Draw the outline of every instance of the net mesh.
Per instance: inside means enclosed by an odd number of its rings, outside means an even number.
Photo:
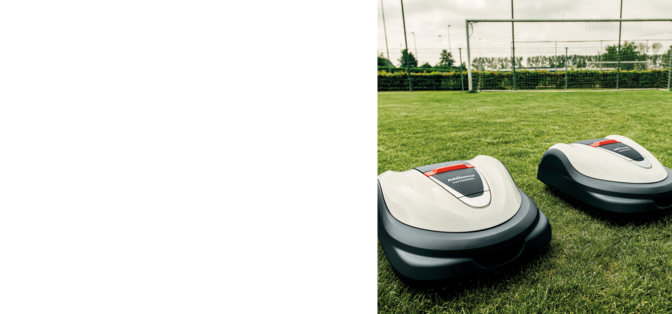
[[[625,1],[614,0],[593,2],[574,0],[548,2],[532,0],[501,1],[415,0],[404,1],[405,23],[402,17],[401,0],[378,0],[378,91],[404,91],[412,90],[462,90],[462,82],[468,90],[466,70],[467,58],[467,28],[465,20],[518,19],[552,20],[569,19],[670,19],[672,12],[672,1],[647,0]],[[591,25],[573,26],[569,23],[537,23],[529,28],[516,22],[516,56],[523,56],[522,66],[530,70],[547,71],[553,73],[565,71],[561,66],[550,65],[563,63],[564,47],[568,48],[568,62],[570,74],[577,69],[610,71],[618,66],[606,63],[588,67],[588,62],[596,62],[597,56],[606,52],[606,46],[618,44],[618,22]],[[622,26],[622,41],[634,42],[651,60],[651,64],[623,64],[620,69],[632,71],[636,68],[639,73],[668,67],[661,57],[669,48],[672,28],[669,22],[624,22]],[[488,26],[478,22],[470,39],[472,60],[478,57],[478,44],[481,37],[481,58],[511,58],[511,23],[499,23]],[[478,28],[501,39],[488,42],[493,37],[479,36]],[[460,47],[465,70],[463,74],[459,71],[460,59]],[[540,50],[529,55],[524,55],[523,48]],[[402,61],[407,46],[408,68]],[[575,51],[582,47],[593,47],[589,52]],[[574,41],[591,40],[592,42],[561,43],[561,41]],[[569,83],[587,81],[568,77]],[[651,86],[651,74],[642,85]],[[526,82],[531,78],[517,77],[516,81]],[[448,65],[441,60],[452,60],[453,68]],[[522,41],[548,41],[535,43],[522,43]],[[486,52],[486,48],[496,48],[494,52]],[[603,74],[604,81],[615,87]],[[504,61],[487,60],[492,63]],[[653,46],[658,42],[663,47]],[[505,71],[500,70],[499,74],[503,76]],[[545,87],[553,84],[538,84]]]
[[[475,22],[469,24],[469,39],[473,90],[553,90],[576,89],[628,89],[667,88],[669,77],[669,57],[672,44],[672,21],[648,21],[622,22],[620,53],[619,52],[619,22],[515,22],[512,29],[512,22]]]

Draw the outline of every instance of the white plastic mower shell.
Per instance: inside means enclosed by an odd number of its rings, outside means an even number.
[[[577,143],[565,144],[556,144],[550,148],[560,150],[566,156],[573,167],[580,173],[586,176],[597,179],[616,182],[633,183],[651,183],[661,181],[667,178],[667,172],[662,164],[647,150],[627,137],[615,135],[611,135],[604,138],[616,140],[633,148],[644,157],[644,161],[635,161],[622,155],[597,147],[591,147],[587,145]]]
[[[420,172],[414,169],[403,172],[397,172],[387,171],[378,177],[387,206],[393,216],[401,222],[411,226],[427,230],[446,232],[467,232],[481,230],[493,227],[506,221],[515,215],[521,204],[521,196],[515,183],[502,163],[496,159],[488,156],[480,155],[469,161],[482,176],[484,184],[484,192],[477,203],[453,190],[447,185],[427,177]]]
[[[477,156],[471,160],[446,162],[425,166],[402,172],[387,171],[378,177],[378,238],[392,268],[401,280],[409,284],[431,285],[443,283],[458,277],[500,269],[520,260],[522,256],[546,246],[552,238],[552,230],[547,218],[536,206],[532,199],[519,189],[502,163],[490,156]]]
[[[537,178],[572,203],[589,210],[616,216],[663,213],[672,209],[672,170],[664,166],[648,150],[629,138],[617,135],[611,135],[604,138],[579,141],[569,144],[555,144],[545,152],[539,164]]]

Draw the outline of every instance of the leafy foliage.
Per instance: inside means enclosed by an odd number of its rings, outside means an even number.
[[[462,90],[462,83],[459,71],[457,72],[449,72],[415,73],[411,73],[412,78],[413,90]],[[398,72],[394,73],[378,72],[378,91],[390,91],[409,90],[407,75],[407,72]],[[467,76],[465,72],[463,76],[466,90]]]
[[[657,54],[659,50],[663,47],[661,43],[659,42],[655,42],[657,43],[653,43],[651,47],[653,51],[654,54]]]
[[[387,59],[385,58],[381,58],[380,55],[377,59],[377,66],[387,66]]]
[[[443,49],[440,55],[440,60],[438,64],[437,63],[437,67],[443,67],[445,68],[452,67],[455,62],[453,59],[452,53],[448,52],[446,51],[448,50]]]
[[[377,60],[377,64],[380,68],[381,66],[385,67],[388,67],[388,63],[393,68],[395,67],[388,59],[384,57],[383,53],[382,52],[378,55]]]
[[[670,46],[670,50],[669,48],[666,53],[662,55],[661,60],[662,65],[665,67],[670,67],[670,51],[672,50],[672,46]]]
[[[610,64],[607,66],[615,68],[618,57],[617,46],[610,46],[604,54],[596,55],[567,55],[567,68],[586,68],[587,62],[614,61],[613,65]],[[533,56],[527,57],[524,64],[521,59],[517,58],[517,68],[539,69],[546,68],[565,68],[565,54],[554,56]],[[646,61],[653,68],[667,67],[669,65],[663,60],[667,60],[667,51],[660,54],[643,54],[632,50],[630,42],[627,49],[623,49],[621,61]],[[475,68],[481,71],[511,68],[511,58],[499,57],[501,58],[474,58],[472,64]],[[641,64],[622,64],[621,70],[633,70],[638,66],[641,71]],[[660,50],[660,47],[656,49],[654,44],[652,48],[654,52]]]
[[[640,52],[634,42],[625,41],[623,45],[621,45],[620,56],[620,61],[646,61],[646,55]],[[606,53],[601,55],[601,61],[619,61],[618,50],[618,45],[612,45],[606,47]],[[632,70],[635,68],[636,64],[621,64],[621,70]]]
[[[435,72],[429,73],[411,73],[413,85],[413,90],[461,90],[463,78],[466,87],[467,81],[466,72],[462,79],[459,71],[446,73]],[[533,71],[521,70],[516,72],[516,89],[565,89],[565,72]],[[616,71],[578,70],[574,71],[570,70],[568,74],[568,89],[603,88],[616,88]],[[649,71],[620,71],[619,88],[667,88],[668,70],[651,70]],[[512,88],[512,72],[473,71],[473,84],[480,84],[480,90],[506,90]],[[398,91],[409,90],[408,85],[407,72],[398,72],[392,73],[378,72],[378,91]]]
[[[416,58],[415,57],[412,52],[408,53],[407,49],[403,49],[401,58],[397,60],[400,62],[400,67],[407,68],[405,67],[413,68],[418,67],[418,63]]]
[[[429,68],[419,67],[417,68],[410,68],[408,72],[415,73],[421,73],[429,71],[434,72],[451,72],[455,71],[459,71],[459,68],[455,68],[451,71],[451,69],[432,67],[431,69]],[[401,72],[407,73],[407,69],[405,68],[396,68],[393,66],[391,70],[392,73]],[[390,72],[390,71],[387,66],[379,66],[377,69],[378,72]],[[466,69],[466,66],[463,68]]]
[[[512,59],[508,57],[492,57],[490,58],[486,57],[481,58],[474,58],[472,62],[473,67],[481,71],[489,70],[502,69],[510,69],[512,64]],[[516,68],[522,67],[522,63],[523,59],[522,57],[516,57]]]

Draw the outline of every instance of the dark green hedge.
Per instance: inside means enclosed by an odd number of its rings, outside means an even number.
[[[565,72],[531,71],[516,71],[516,89],[565,89]],[[451,73],[411,73],[413,90],[462,90],[459,71]],[[668,70],[652,70],[648,71],[620,71],[619,88],[666,88],[668,80]],[[573,71],[568,72],[569,89],[590,88],[616,88],[616,71],[591,71],[581,70]],[[511,72],[484,72],[474,71],[473,84],[475,88],[480,84],[480,90],[505,90],[513,88]],[[378,72],[378,91],[385,91],[408,90],[408,78],[405,72],[389,73]],[[464,76],[465,91],[468,89],[466,70]]]
[[[462,88],[460,74],[459,72],[450,72],[448,73],[411,73],[412,82],[413,86],[413,90],[461,90]],[[406,72],[388,73],[383,73],[379,72],[378,77],[378,91],[388,91],[409,90],[408,83],[408,77]],[[467,72],[464,72],[464,86],[465,90],[468,90]]]
[[[411,73],[436,72],[451,72],[450,68],[411,68],[409,69]],[[395,67],[391,68],[392,73],[402,72],[406,72],[406,68],[393,68]],[[389,72],[389,70],[387,66],[378,66],[378,72],[385,71],[385,72]],[[459,74],[459,66],[458,68],[454,68],[452,72],[458,72]]]

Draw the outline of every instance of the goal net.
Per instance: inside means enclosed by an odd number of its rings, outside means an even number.
[[[576,20],[554,21],[512,20],[489,20],[481,21],[467,20],[467,38],[469,50],[470,90],[551,90],[604,89],[668,89],[670,80],[670,57],[672,42],[672,20]],[[619,26],[621,39],[619,50]]]

